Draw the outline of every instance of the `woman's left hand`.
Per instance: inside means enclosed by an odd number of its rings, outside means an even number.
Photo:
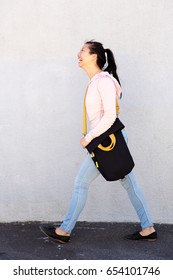
[[[88,144],[88,143],[85,138],[86,137],[84,137],[80,139],[80,143],[83,148],[85,148]]]

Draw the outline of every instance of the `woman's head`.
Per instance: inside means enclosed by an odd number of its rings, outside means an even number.
[[[88,47],[90,51],[90,54],[96,54],[97,56],[96,62],[97,64],[100,69],[104,69],[103,68],[106,63],[106,58],[105,51],[102,44],[98,42],[91,40],[92,41],[88,41],[85,43]]]
[[[118,81],[120,84],[119,78],[117,74],[117,67],[115,61],[114,56],[111,50],[109,49],[104,49],[103,45],[99,42],[97,42],[93,40],[85,42],[85,43],[83,48],[87,50],[90,55],[95,55],[95,61],[97,65],[101,70],[106,71],[113,75]],[[94,57],[93,58],[94,60]]]

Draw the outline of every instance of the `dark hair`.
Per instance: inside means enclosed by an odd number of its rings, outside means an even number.
[[[93,40],[90,41],[88,41],[84,43],[89,45],[90,53],[91,54],[97,54],[97,64],[101,70],[102,68],[104,72],[105,71],[106,71],[113,75],[119,83],[120,85],[120,81],[117,72],[117,66],[115,62],[114,56],[111,50],[109,49],[104,49],[103,45],[100,43]],[[105,69],[103,69],[103,68],[106,63],[107,62],[107,65]],[[107,54],[107,61],[106,60],[106,55],[104,54]]]

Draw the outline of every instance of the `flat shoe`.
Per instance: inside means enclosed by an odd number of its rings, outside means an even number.
[[[134,233],[126,236],[125,235],[125,239],[132,240],[141,240],[152,241],[156,241],[157,239],[157,233],[156,231],[146,236],[142,236],[138,231]]]
[[[56,234],[55,229],[56,231],[56,228],[52,226],[41,226],[39,227],[42,232],[47,236],[61,243],[67,243],[69,241],[70,237],[71,236],[65,236]]]

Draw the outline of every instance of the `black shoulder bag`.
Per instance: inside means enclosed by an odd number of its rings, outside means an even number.
[[[134,166],[134,162],[122,133],[122,129],[125,127],[118,117],[115,120],[115,121],[111,127],[105,132],[99,136],[93,139],[86,147],[90,155],[96,166],[104,178],[108,181],[115,181],[123,178],[129,173],[130,173]],[[84,99],[83,122],[83,134],[86,135],[87,131],[86,107],[85,102],[87,91],[86,91]],[[119,112],[119,104],[116,98],[116,112]]]

